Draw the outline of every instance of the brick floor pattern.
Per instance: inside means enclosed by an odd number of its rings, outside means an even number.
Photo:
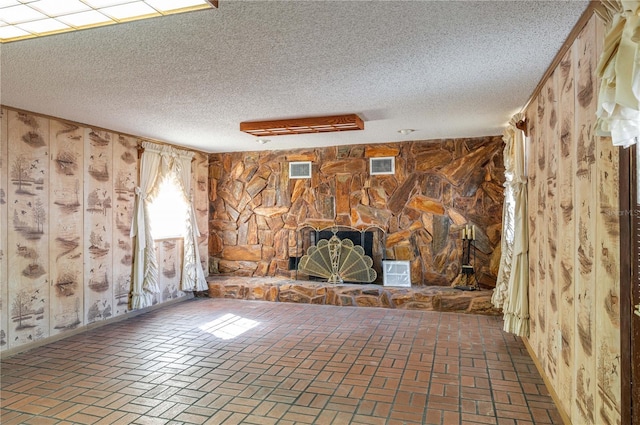
[[[446,313],[196,298],[79,334],[6,358],[1,363],[0,420],[2,424],[341,424],[493,424],[500,425],[561,424],[561,418],[521,340],[501,330],[502,320],[498,317]]]

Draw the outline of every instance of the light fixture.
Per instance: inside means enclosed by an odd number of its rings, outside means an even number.
[[[414,129],[401,129],[397,132],[403,135],[407,135],[415,131]]]
[[[364,130],[364,121],[356,114],[341,115],[302,118],[294,119],[244,122],[240,123],[240,130],[255,136],[271,136],[314,133],[332,132],[354,130]]]
[[[255,140],[257,141],[256,142],[262,145],[263,145],[267,143],[271,141],[269,139],[265,139],[259,138]]]
[[[62,0],[0,0],[0,43],[8,42],[107,25],[172,14],[205,9],[217,8],[219,0]]]

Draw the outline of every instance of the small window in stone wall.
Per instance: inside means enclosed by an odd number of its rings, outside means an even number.
[[[370,175],[390,175],[395,174],[395,157],[379,157],[375,158],[370,158]]]
[[[299,161],[295,162],[289,162],[289,175],[290,179],[306,179],[311,178],[312,168],[311,161]]]

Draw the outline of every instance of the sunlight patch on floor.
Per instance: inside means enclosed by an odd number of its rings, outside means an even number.
[[[205,324],[199,327],[200,329],[213,335],[218,338],[225,340],[232,339],[257,326],[259,322],[228,313],[215,320]]]

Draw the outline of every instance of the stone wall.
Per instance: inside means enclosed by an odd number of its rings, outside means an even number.
[[[476,225],[477,253],[475,267],[479,281],[483,286],[494,287],[499,257],[504,175],[501,136],[483,138],[418,141],[372,145],[356,145],[282,151],[244,152],[210,155],[210,272],[243,276],[296,276],[289,268],[289,258],[303,255],[298,230],[305,226],[323,228],[333,225],[351,226],[361,229],[376,225],[386,232],[386,259],[410,260],[413,285],[450,285],[460,279],[462,246],[461,229],[466,225]],[[395,157],[395,175],[369,175],[369,157]],[[312,179],[288,179],[288,165],[289,161],[312,161]]]

